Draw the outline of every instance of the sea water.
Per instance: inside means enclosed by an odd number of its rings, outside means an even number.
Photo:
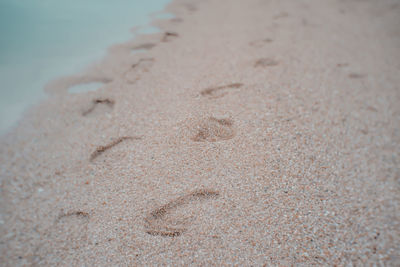
[[[28,107],[45,96],[43,88],[47,82],[62,76],[77,73],[85,68],[90,63],[104,56],[107,48],[112,44],[126,41],[133,37],[130,29],[136,26],[143,26],[148,25],[151,19],[149,15],[162,10],[170,0],[70,0],[66,1],[56,0],[27,0],[23,1],[11,0],[0,0],[0,135],[11,128],[22,115]],[[158,30],[153,27],[148,27],[140,32],[149,33]]]

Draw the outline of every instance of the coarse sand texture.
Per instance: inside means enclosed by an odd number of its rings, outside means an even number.
[[[155,19],[152,24],[162,30],[158,33],[139,36],[128,42],[110,47],[106,56],[85,71],[51,81],[46,87],[47,98],[29,110],[17,126],[0,138],[0,266],[327,266],[400,266],[400,252],[400,2],[396,0],[292,0],[173,0],[164,11],[174,14],[173,18]],[[96,90],[83,92],[75,89],[81,85],[96,83]]]

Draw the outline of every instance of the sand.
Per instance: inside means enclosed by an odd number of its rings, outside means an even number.
[[[375,265],[398,266],[400,241],[400,92],[400,3],[395,0],[372,1],[306,0],[287,1],[275,0],[219,0],[191,1],[175,0],[166,9],[177,17],[153,22],[162,29],[161,33],[140,36],[129,42],[111,47],[106,58],[73,77],[64,77],[47,84],[48,98],[28,111],[17,127],[1,138],[0,149],[1,171],[0,266],[78,266],[226,265],[246,266]],[[71,86],[99,81],[103,85],[96,91],[77,94],[67,93]],[[146,51],[132,53],[134,48]]]

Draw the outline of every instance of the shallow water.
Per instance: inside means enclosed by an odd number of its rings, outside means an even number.
[[[8,129],[18,120],[26,108],[44,97],[43,87],[49,81],[61,76],[77,73],[91,62],[104,56],[107,47],[115,43],[126,41],[133,37],[130,28],[147,25],[151,19],[149,15],[154,12],[161,11],[170,0],[87,0],[83,1],[73,0],[68,1],[38,0],[17,1],[13,0],[0,0],[0,133],[4,133]],[[138,32],[143,33],[151,33],[158,30],[153,27],[144,27]],[[165,15],[156,15],[160,17]]]

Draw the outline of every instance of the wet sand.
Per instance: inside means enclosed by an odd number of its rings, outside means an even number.
[[[28,111],[18,126],[0,140],[1,179],[0,260],[2,266],[50,266],[221,265],[260,266],[378,264],[395,267],[399,262],[400,232],[400,104],[400,53],[400,4],[394,0],[373,1],[305,0],[294,1],[228,0],[185,1],[176,0],[166,9],[177,17],[153,22],[162,29],[162,33],[140,36],[131,42],[110,47],[108,56],[83,73],[53,81],[45,88],[50,97]],[[75,94],[67,93],[72,86],[93,82],[104,84],[97,91]],[[143,53],[132,53],[133,49],[147,50]]]

